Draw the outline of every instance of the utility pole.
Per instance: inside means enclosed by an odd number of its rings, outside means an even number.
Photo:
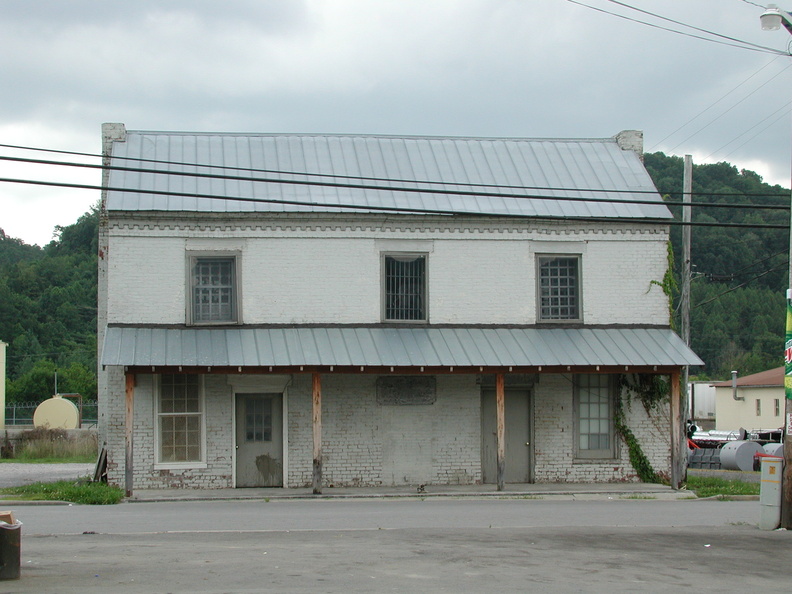
[[[785,360],[785,411],[783,437],[784,445],[784,467],[782,475],[781,528],[792,529],[792,209],[790,215],[790,260],[789,283],[786,298],[786,331],[784,356]],[[782,25],[792,35],[792,15],[774,5],[768,5],[766,10],[760,17],[761,25],[763,30],[778,30]]]
[[[684,160],[683,180],[682,237],[683,253],[681,299],[680,307],[681,311],[681,329],[682,338],[686,345],[690,347],[690,304],[691,282],[691,236],[692,228],[690,224],[692,217],[692,155],[685,155]],[[689,408],[689,396],[688,392],[689,378],[689,367],[685,366],[682,373],[682,395],[683,403],[682,428],[683,442],[686,442],[685,424]],[[686,465],[684,465],[679,476],[686,477]]]

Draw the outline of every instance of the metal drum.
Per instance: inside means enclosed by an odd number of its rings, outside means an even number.
[[[762,448],[757,442],[751,441],[733,441],[722,445],[720,457],[721,465],[721,469],[726,470],[730,470],[753,471],[755,454],[763,451]]]

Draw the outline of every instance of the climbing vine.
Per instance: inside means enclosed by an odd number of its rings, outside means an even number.
[[[661,482],[633,433],[626,425],[622,401],[620,396],[617,401],[614,419],[615,419],[615,429],[624,441],[628,448],[630,462],[642,482],[651,483]]]
[[[668,300],[669,323],[672,329],[676,329],[674,317],[674,298],[678,289],[678,285],[674,273],[675,260],[671,241],[667,241],[667,259],[668,263],[666,271],[661,281],[654,280],[650,281],[650,285],[656,285],[660,287]]]
[[[668,393],[668,383],[660,376],[649,374],[636,374],[631,376],[619,375],[619,384],[620,388],[616,403],[614,414],[614,421],[616,432],[620,435],[627,447],[631,464],[642,482],[653,483],[661,482],[661,478],[653,468],[634,434],[627,425],[624,410],[624,399],[634,397],[641,401],[647,413],[651,414],[666,397]]]
[[[661,402],[666,401],[669,393],[669,381],[663,376],[652,374],[634,374],[630,375],[619,375],[620,392],[636,398],[640,401],[649,415],[657,409]]]

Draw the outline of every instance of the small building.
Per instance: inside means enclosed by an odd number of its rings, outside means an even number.
[[[663,292],[671,216],[642,164],[642,134],[628,131],[606,139],[544,139],[185,133],[129,131],[119,123],[103,127],[105,162],[99,250],[100,437],[106,448],[109,480],[133,488],[309,487],[452,484],[638,481],[617,428],[618,410],[656,471],[672,478],[681,463],[680,368],[702,363],[669,327],[668,298]],[[623,404],[630,381],[658,375],[672,379],[660,408]]]
[[[712,384],[716,393],[716,431],[734,431],[744,428],[749,432],[772,431],[782,427],[785,410],[784,366],[738,378],[734,384],[731,380]]]

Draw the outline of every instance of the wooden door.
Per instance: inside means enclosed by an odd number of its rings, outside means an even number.
[[[283,459],[282,394],[236,394],[236,487],[274,487],[283,486]]]
[[[530,391],[526,389],[506,388],[505,393],[505,458],[504,483],[528,483],[532,481],[531,462],[532,458],[530,404]],[[482,482],[493,484],[497,483],[497,427],[495,390],[483,389],[481,399],[482,453]]]

